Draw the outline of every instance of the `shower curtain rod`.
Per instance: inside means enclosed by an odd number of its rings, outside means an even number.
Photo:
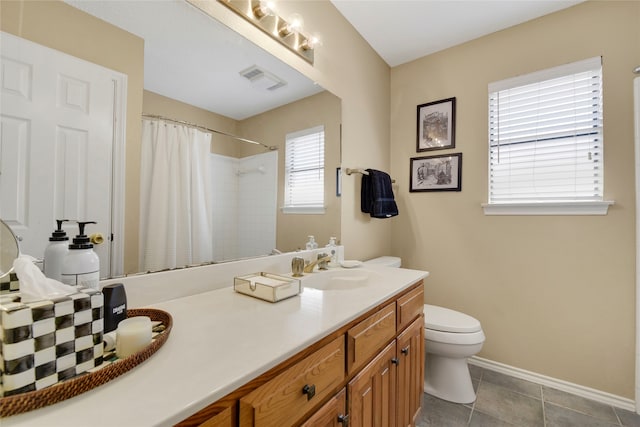
[[[181,120],[174,119],[163,116],[143,113],[141,117],[167,121],[178,124],[180,124],[200,129],[218,134],[230,137],[240,141],[262,146],[267,149],[272,151],[277,150],[277,146],[268,146],[265,144],[259,142],[244,138],[225,132],[213,129],[193,123]]]

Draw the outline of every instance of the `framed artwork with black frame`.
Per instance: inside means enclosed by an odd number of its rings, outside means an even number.
[[[451,154],[410,158],[410,192],[445,191],[461,191],[462,152]]]
[[[417,143],[416,148],[417,152],[429,151],[455,148],[455,127],[456,105],[456,97],[422,104],[417,106]]]

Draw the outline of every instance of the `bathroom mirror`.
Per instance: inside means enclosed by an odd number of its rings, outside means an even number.
[[[180,115],[175,105],[196,107],[200,112],[207,111],[212,115],[232,121],[238,135],[278,147],[277,212],[264,212],[269,215],[276,215],[276,244],[268,251],[250,256],[263,256],[275,249],[284,252],[293,251],[303,246],[308,234],[316,234],[321,244],[340,232],[340,199],[335,196],[335,169],[340,163],[340,99],[322,89],[307,78],[222,24],[181,0],[118,1],[108,0],[91,1],[81,0],[71,0],[61,3],[66,7],[79,9],[138,36],[148,30],[147,26],[155,22],[161,30],[157,40],[145,39],[143,112],[166,116],[208,126],[199,119]],[[318,124],[308,120],[314,114],[306,114],[297,128],[285,129],[280,120],[273,118],[276,112],[303,100],[310,100],[316,97],[323,98],[324,105],[332,110],[327,116],[333,118],[331,125],[333,136],[326,139],[326,199],[327,210],[324,215],[286,215],[281,212],[283,187],[284,133],[311,127]],[[244,63],[261,65],[265,64],[267,79],[259,83],[282,79],[286,83],[283,91],[260,91],[246,79],[233,91],[231,82],[222,74],[213,72],[211,66],[201,60],[203,50],[223,64],[241,58]],[[185,23],[190,14],[198,21],[225,32],[225,44],[233,50],[217,53],[218,43],[201,33],[196,24]],[[92,31],[91,22],[84,13],[67,13],[64,22],[56,22],[44,12],[39,19],[48,21],[50,25],[42,26],[38,31],[50,31],[52,37],[57,36],[57,28],[66,25],[68,19],[86,20],[85,26]],[[248,144],[226,140],[222,149],[226,155],[242,158],[265,152]],[[170,81],[154,78],[154,70],[159,67],[174,72],[190,69],[189,77],[177,77]],[[128,233],[125,243],[125,275],[140,271],[126,266],[138,254],[127,252],[126,247],[132,239],[137,243],[137,229]],[[158,46],[189,53],[190,61],[176,55],[167,63],[162,61],[163,54]],[[290,90],[295,87],[307,88],[295,97]],[[81,43],[83,35],[79,34],[68,44]],[[247,256],[239,255],[214,260],[218,262]],[[244,69],[234,69],[230,72],[235,79]],[[218,90],[219,97],[206,97],[212,90]],[[36,8],[50,2],[34,2]],[[37,237],[45,243],[49,235]],[[139,142],[127,140],[127,147]],[[95,53],[113,56],[116,52]],[[129,200],[124,209],[130,209],[132,204]],[[126,26],[139,23],[140,28]],[[30,210],[44,207],[29,206]],[[55,226],[52,214],[51,229]],[[286,96],[277,95],[291,92]],[[127,186],[132,185],[127,178]]]
[[[8,225],[4,221],[0,220],[0,279],[1,279],[8,275],[13,270],[13,261],[19,256],[19,245],[16,237]]]

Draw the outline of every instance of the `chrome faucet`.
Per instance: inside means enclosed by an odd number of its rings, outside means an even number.
[[[327,264],[331,259],[331,254],[321,253],[317,255],[317,260],[312,262],[308,264],[304,267],[304,273],[312,273],[315,266],[318,265],[319,270],[328,270]]]

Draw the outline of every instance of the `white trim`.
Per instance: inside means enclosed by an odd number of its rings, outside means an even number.
[[[113,72],[114,87],[113,138],[112,188],[112,221],[111,228],[114,238],[111,242],[111,266],[110,277],[118,277],[124,275],[124,252],[125,196],[126,134],[127,88],[128,78],[125,74]]]
[[[635,405],[632,399],[627,398],[558,379],[511,366],[479,357],[473,356],[468,360],[470,364],[483,368],[535,383],[553,388],[605,404],[631,411],[635,411]]]
[[[287,214],[323,214],[326,212],[326,208],[323,206],[298,207],[297,207],[286,206],[281,208],[282,213]]]
[[[634,78],[634,113],[635,135],[635,160],[636,222],[636,303],[635,309],[636,323],[635,373],[635,392],[636,412],[640,414],[640,77]]]
[[[583,202],[534,202],[512,203],[485,203],[481,204],[485,215],[607,215],[609,206],[613,205],[615,201],[587,201]]]
[[[538,82],[589,71],[597,69],[602,66],[602,57],[598,56],[591,58],[546,69],[545,69],[495,82],[489,83],[488,87],[489,93],[496,92]]]

